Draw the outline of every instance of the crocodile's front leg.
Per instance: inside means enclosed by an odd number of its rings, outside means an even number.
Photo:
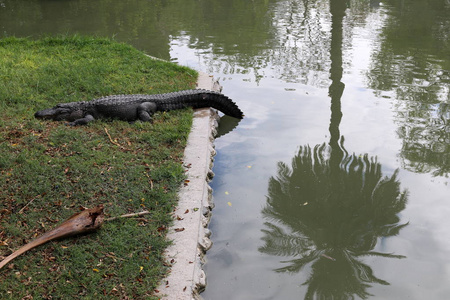
[[[94,120],[96,119],[91,115],[89,113],[87,116],[86,114],[83,118],[77,119],[75,121],[67,123],[67,125],[73,126],[84,125],[85,125]]]
[[[151,122],[152,120],[152,115],[156,112],[157,108],[157,107],[156,103],[152,102],[143,102],[145,103],[141,103],[138,108],[138,119],[144,122]]]

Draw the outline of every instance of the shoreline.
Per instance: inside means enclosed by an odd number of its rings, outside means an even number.
[[[178,205],[173,214],[174,222],[166,237],[174,243],[166,249],[165,255],[167,263],[171,265],[171,269],[169,275],[163,279],[156,291],[156,295],[162,299],[175,299],[179,300],[188,299],[202,299],[200,293],[206,288],[206,275],[203,269],[205,261],[204,256],[207,250],[213,245],[209,238],[210,232],[207,228],[210,219],[213,206],[212,197],[212,190],[208,183],[214,175],[212,169],[215,152],[213,143],[216,135],[219,117],[217,111],[210,108],[195,109],[191,130],[184,153],[183,166],[186,170],[187,178],[184,185],[180,188]],[[196,87],[220,92],[221,88],[219,84],[213,80],[212,76],[199,71],[199,75]]]

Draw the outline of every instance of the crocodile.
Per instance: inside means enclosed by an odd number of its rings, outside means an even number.
[[[244,114],[233,101],[226,96],[220,93],[212,91],[200,89],[194,89],[169,93],[149,95],[145,94],[113,95],[99,98],[89,101],[84,101],[64,103],[59,104],[49,109],[40,110],[35,113],[35,117],[41,119],[49,119],[57,121],[68,121],[70,126],[85,125],[94,120],[99,119],[117,119],[132,122],[138,120],[151,123],[153,114],[157,111],[167,111],[189,107],[198,108],[211,107],[217,109],[225,114],[235,118],[242,119]]]

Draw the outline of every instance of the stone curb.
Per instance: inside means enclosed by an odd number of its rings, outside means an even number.
[[[206,287],[206,276],[202,267],[204,263],[204,254],[212,246],[209,229],[207,229],[213,205],[212,200],[212,190],[208,183],[213,178],[212,164],[215,153],[213,142],[217,127],[218,115],[215,110],[208,108],[195,110],[191,131],[189,135],[184,155],[184,166],[187,170],[187,180],[185,185],[180,188],[178,205],[173,214],[174,218],[174,224],[169,230],[167,238],[173,241],[172,245],[168,247],[165,254],[167,262],[171,265],[171,272],[160,284],[157,295],[162,299],[173,300],[171,299],[181,300],[202,299],[200,293]],[[197,87],[208,90],[221,91],[220,85],[214,81],[212,76],[199,72]]]

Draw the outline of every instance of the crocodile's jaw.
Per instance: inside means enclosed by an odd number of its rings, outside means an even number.
[[[34,116],[37,118],[42,119],[53,119],[56,115],[57,114],[56,109],[50,108],[51,109],[46,109],[39,111],[36,112]]]
[[[63,120],[68,121],[72,121],[78,118],[82,115],[82,112],[77,110],[73,110],[66,108],[57,106],[52,108],[42,110],[35,113],[35,117],[41,119],[51,119],[57,121],[61,121]]]

